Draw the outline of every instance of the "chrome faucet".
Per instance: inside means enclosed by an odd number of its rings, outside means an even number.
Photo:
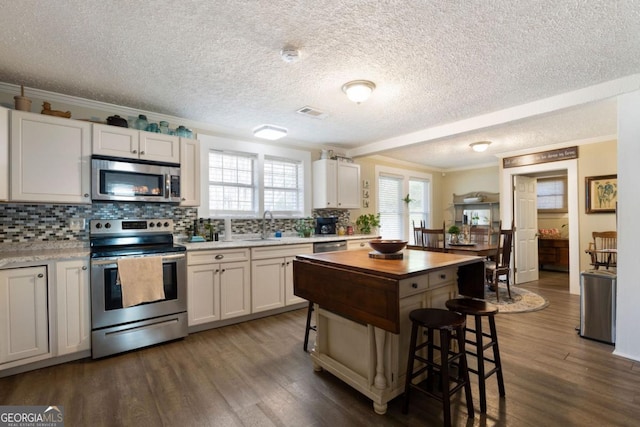
[[[263,216],[261,239],[266,239],[268,235],[268,233],[266,229],[266,224],[267,224],[266,220],[267,214],[270,218],[272,224],[274,219],[273,215],[271,211],[265,210]]]

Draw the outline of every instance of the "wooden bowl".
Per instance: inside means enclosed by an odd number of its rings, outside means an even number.
[[[390,240],[378,239],[374,239],[369,242],[369,246],[378,252],[386,254],[390,254],[395,253],[400,251],[407,245],[407,241],[399,240]]]

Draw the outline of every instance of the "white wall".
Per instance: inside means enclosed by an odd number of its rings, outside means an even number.
[[[637,225],[640,214],[640,200],[637,196],[637,186],[640,181],[640,168],[637,163],[640,158],[640,120],[638,120],[638,111],[640,111],[640,90],[618,96],[618,245],[617,294],[617,324],[615,354],[640,361],[640,310],[637,306],[640,302],[640,279],[636,270],[638,266],[638,258],[637,245],[640,238],[640,230]]]

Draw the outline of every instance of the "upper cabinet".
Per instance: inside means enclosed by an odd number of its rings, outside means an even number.
[[[114,157],[127,158],[170,163],[180,163],[180,137],[159,133],[155,133],[109,125],[93,124],[93,154]]]
[[[181,206],[200,206],[200,144],[197,140],[185,138],[180,138],[180,169],[181,179],[180,183],[181,187]]]
[[[4,201],[8,200],[9,194],[9,164],[8,160],[9,154],[9,110],[3,107],[0,107],[0,201]]]
[[[360,199],[360,167],[358,164],[328,159],[323,159],[313,162],[313,209],[331,208],[356,209],[360,207],[359,203]]]
[[[87,122],[20,111],[11,111],[10,155],[11,163],[10,197],[12,201],[26,201],[57,203],[91,203],[90,190],[91,124]]]

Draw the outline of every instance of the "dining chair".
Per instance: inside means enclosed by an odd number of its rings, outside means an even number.
[[[486,226],[482,226],[472,225],[469,231],[470,239],[471,243],[477,243],[488,244],[489,242],[490,231],[490,227]]]
[[[495,255],[495,259],[490,261],[485,261],[485,274],[490,285],[490,289],[496,291],[496,298],[499,303],[499,282],[501,277],[505,276],[505,280],[509,299],[511,299],[510,286],[510,266],[513,241],[516,226],[512,223],[511,229],[502,229],[500,224],[500,230],[498,238],[498,243]]]
[[[433,229],[425,228],[421,228],[423,250],[438,252],[446,252],[445,241],[445,224],[443,220],[442,228]]]
[[[422,230],[424,227],[424,223],[421,219],[420,224],[420,226],[416,226],[415,221],[412,221],[412,224],[414,236],[414,245],[419,246],[424,246],[422,235]]]
[[[617,240],[617,231],[605,231],[603,232],[592,232],[593,241],[586,252],[590,254],[591,260],[591,264],[596,271],[602,266],[608,269],[611,267],[617,267]]]

